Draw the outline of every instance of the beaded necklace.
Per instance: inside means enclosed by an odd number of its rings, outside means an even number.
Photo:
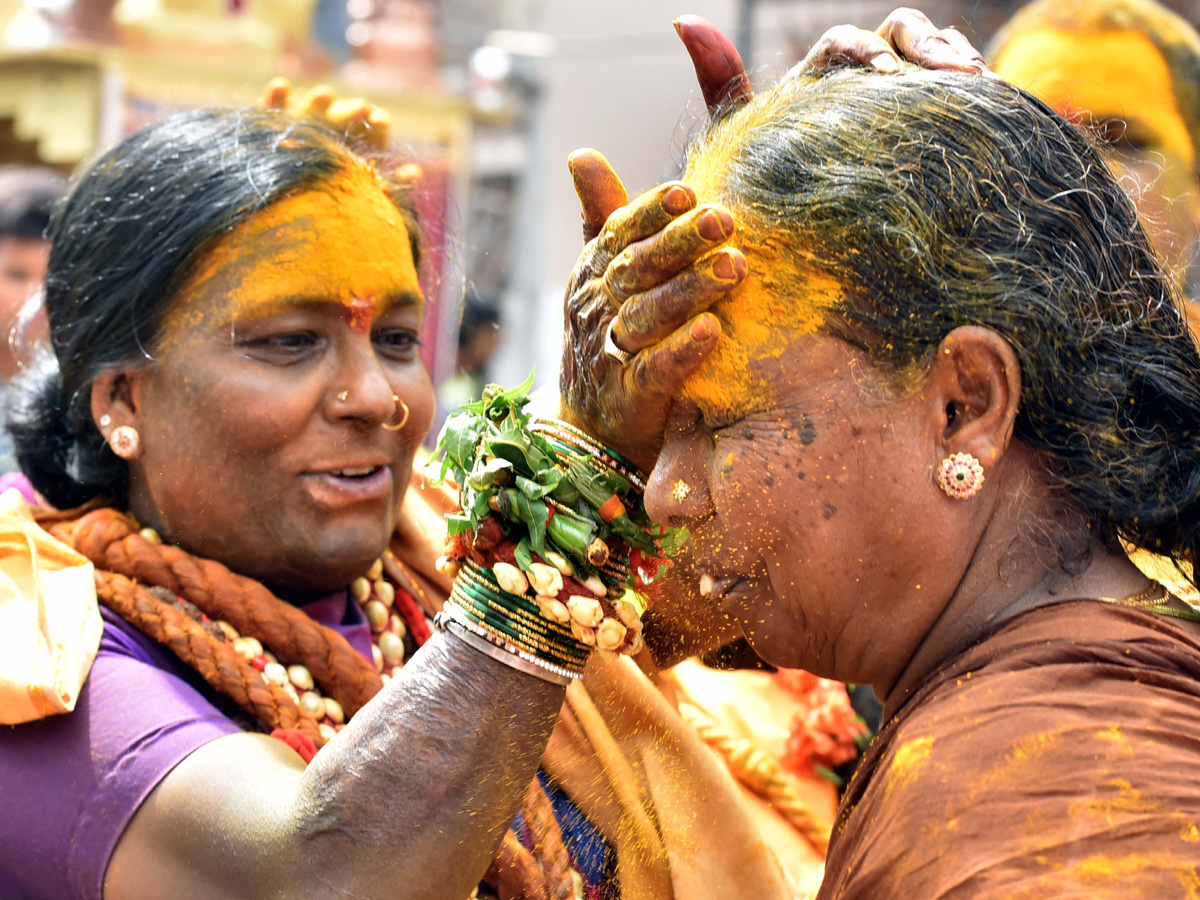
[[[428,640],[431,633],[429,620],[415,600],[389,573],[385,561],[398,565],[389,552],[374,562],[365,575],[354,580],[348,589],[350,598],[362,608],[370,631],[372,662],[385,685],[400,672],[407,658]],[[304,715],[316,723],[323,739],[328,741],[345,726],[347,718],[341,702],[323,693],[307,667],[301,664],[282,666],[276,654],[257,637],[239,632],[229,621],[218,620],[213,623],[238,654],[260,672],[264,682],[274,684],[283,689]],[[178,607],[194,619],[206,624],[210,621],[199,609],[181,598],[172,598]],[[154,528],[141,528],[140,535],[152,544],[163,544],[162,538]]]

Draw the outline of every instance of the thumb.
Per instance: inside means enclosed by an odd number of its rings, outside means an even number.
[[[580,149],[571,154],[568,163],[582,210],[584,240],[589,241],[596,237],[612,212],[628,203],[628,196],[620,179],[602,154],[593,149]]]

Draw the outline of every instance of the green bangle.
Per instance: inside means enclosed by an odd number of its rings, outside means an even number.
[[[467,602],[467,612],[472,613],[483,623],[495,628],[511,639],[534,643],[540,652],[548,652],[567,661],[582,663],[586,661],[588,653],[587,648],[571,639],[574,646],[567,646],[555,641],[551,637],[528,626],[504,617],[496,610],[489,607],[489,598],[476,592],[469,586],[456,586]],[[539,639],[544,646],[537,646]],[[461,597],[458,602],[463,606],[463,601]]]
[[[522,625],[511,626],[498,620],[475,601],[466,611],[476,617],[480,624],[495,630],[509,639],[520,644],[528,651],[564,664],[583,666],[587,659],[587,655],[571,655],[549,643]]]

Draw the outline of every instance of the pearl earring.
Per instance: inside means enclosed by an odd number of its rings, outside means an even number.
[[[985,480],[983,468],[979,460],[971,454],[960,452],[941,460],[936,479],[939,487],[949,496],[954,499],[969,499],[979,492]]]
[[[126,460],[133,459],[140,455],[140,436],[137,430],[130,426],[122,425],[115,428],[107,441],[114,454]]]

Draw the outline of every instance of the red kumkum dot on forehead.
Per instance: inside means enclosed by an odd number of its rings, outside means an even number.
[[[355,297],[346,309],[345,318],[348,325],[356,334],[364,335],[369,332],[374,311],[373,298],[361,298]]]

